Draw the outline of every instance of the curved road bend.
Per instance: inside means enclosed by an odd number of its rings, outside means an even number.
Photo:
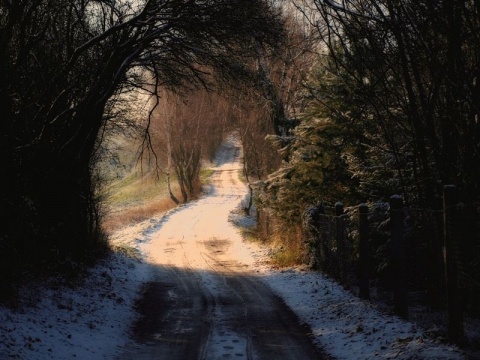
[[[213,188],[209,195],[172,213],[152,235],[148,245],[154,280],[148,284],[138,306],[141,317],[133,329],[135,344],[121,359],[208,360],[240,359],[257,360],[295,360],[328,359],[312,344],[308,327],[300,325],[294,313],[259,279],[251,272],[238,255],[241,238],[228,219],[229,212],[236,207],[248,190],[238,179],[240,164],[240,147],[235,138],[229,138],[219,151],[218,162],[213,178]]]

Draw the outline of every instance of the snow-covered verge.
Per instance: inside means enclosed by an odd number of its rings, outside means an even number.
[[[375,306],[370,303],[363,301],[344,290],[341,286],[320,274],[298,269],[279,271],[266,270],[264,274],[265,280],[286,302],[297,314],[302,321],[310,325],[316,343],[323,347],[330,354],[339,359],[370,359],[374,358],[397,359],[460,359],[464,358],[460,351],[454,347],[443,344],[427,338],[423,332],[412,323],[379,312]]]
[[[300,321],[311,326],[313,341],[337,359],[409,359],[429,360],[454,359],[467,359],[467,355],[458,348],[428,337],[425,331],[414,324],[383,312],[371,302],[362,300],[325,275],[300,267],[278,270],[269,265],[268,255],[272,250],[249,243],[251,254],[256,260],[256,271],[263,281],[271,287],[299,317]],[[231,220],[241,226],[252,226],[252,221],[242,216],[231,216]]]
[[[119,252],[101,261],[80,279],[66,281],[58,278],[50,278],[41,283],[30,284],[21,289],[17,303],[10,307],[0,306],[0,359],[107,359],[120,350],[128,338],[128,328],[135,316],[133,309],[135,299],[138,297],[140,286],[146,279],[145,265]]]

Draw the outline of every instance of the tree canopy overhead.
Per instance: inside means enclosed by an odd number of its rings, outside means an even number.
[[[0,235],[0,263],[7,267],[18,260],[36,262],[51,255],[78,255],[98,243],[101,237],[98,202],[95,198],[95,183],[92,179],[92,164],[99,137],[107,122],[117,121],[113,112],[115,97],[129,87],[141,87],[153,91],[160,85],[172,88],[182,86],[206,86],[207,73],[214,72],[224,79],[249,75],[244,61],[253,55],[250,46],[253,42],[264,47],[276,46],[282,36],[283,26],[276,9],[267,0],[161,0],[127,1],[73,0],[19,0],[0,2],[0,95],[2,167],[5,171],[6,184],[1,191],[0,202],[3,216],[9,220]]]

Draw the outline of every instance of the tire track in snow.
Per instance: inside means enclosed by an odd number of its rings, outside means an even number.
[[[242,169],[240,162],[241,151],[238,140],[232,136],[223,145],[217,158],[217,166],[212,177],[212,189],[207,196],[169,215],[167,219],[149,232],[149,241],[142,244],[151,264],[153,282],[147,284],[143,298],[139,303],[139,311],[142,316],[134,328],[136,343],[122,359],[158,359],[179,360],[198,359],[213,360],[234,359],[265,360],[322,359],[321,353],[312,345],[307,328],[301,326],[293,313],[248,267],[241,256],[243,246],[241,237],[228,219],[229,214],[247,194],[247,187],[238,180],[238,171]]]

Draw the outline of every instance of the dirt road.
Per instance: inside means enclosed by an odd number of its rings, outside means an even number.
[[[137,343],[121,359],[155,359],[178,360],[203,359],[207,360],[228,359],[270,360],[297,359],[305,360],[326,358],[312,344],[306,327],[300,325],[292,311],[261,281],[253,270],[245,247],[236,229],[228,220],[228,215],[245,196],[247,189],[238,179],[240,164],[240,148],[235,138],[230,138],[220,150],[210,193],[200,200],[176,210],[151,230],[150,240],[146,248],[148,252],[154,279],[148,285],[137,307],[143,318],[135,324],[133,331]]]

